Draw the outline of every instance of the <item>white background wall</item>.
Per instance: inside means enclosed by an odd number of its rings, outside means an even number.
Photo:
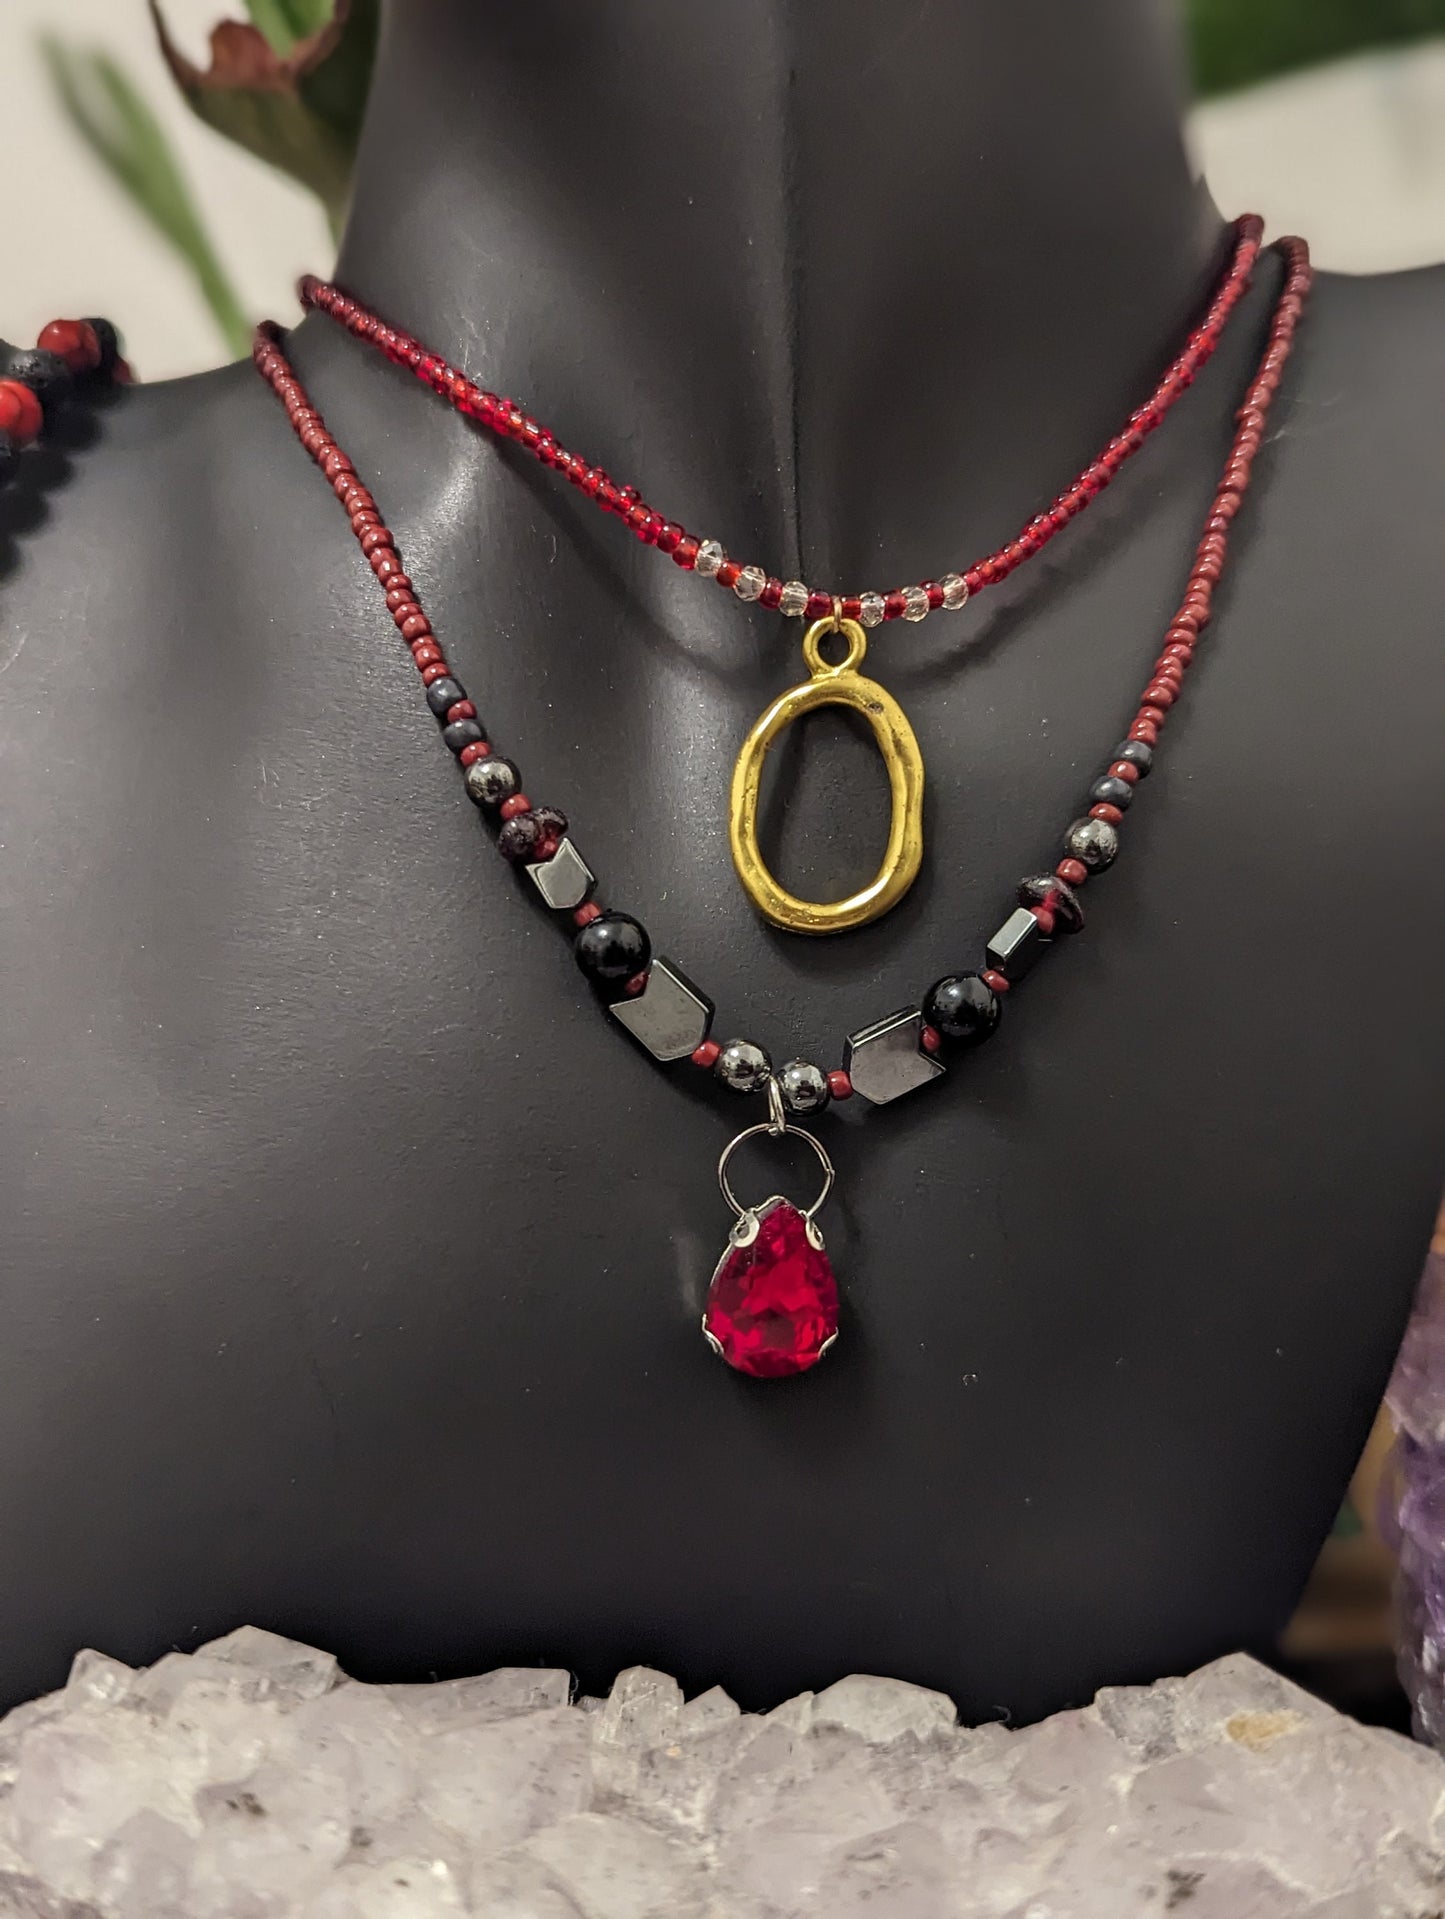
[[[327,270],[331,249],[324,220],[311,197],[200,126],[181,103],[158,56],[143,0],[0,0],[0,73],[4,78],[0,131],[0,178],[6,182],[0,334],[26,344],[54,314],[104,311],[124,327],[132,359],[143,377],[159,378],[215,363],[226,356],[187,274],[94,163],[60,115],[34,44],[42,29],[119,54],[172,135],[198,199],[248,311],[287,320],[295,313],[291,286],[302,269]],[[1444,42],[1405,53],[1354,60],[1209,104],[1195,116],[1195,146],[1222,209],[1264,211],[1273,231],[1300,230],[1311,239],[1319,263],[1347,271],[1376,271],[1445,259],[1445,46]],[[208,28],[226,9],[225,0],[165,0],[167,15],[187,53],[201,56]]]

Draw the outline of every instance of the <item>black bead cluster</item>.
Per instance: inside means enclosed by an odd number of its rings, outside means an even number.
[[[105,319],[93,318],[81,323],[92,328],[101,355],[96,366],[76,375],[60,354],[36,347],[25,349],[0,340],[0,380],[12,380],[26,387],[39,403],[44,431],[52,428],[61,409],[78,387],[107,383],[114,377],[121,345],[116,328]],[[22,445],[9,433],[0,428],[0,488],[16,475]]]

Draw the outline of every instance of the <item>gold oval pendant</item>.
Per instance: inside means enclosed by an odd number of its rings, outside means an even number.
[[[735,867],[748,897],[769,922],[785,930],[814,935],[834,934],[867,924],[891,910],[912,886],[921,865],[924,768],[917,740],[902,709],[885,688],[855,671],[866,650],[866,635],[859,622],[828,616],[809,625],[802,644],[811,679],[785,691],[766,709],[746,736],[733,770],[730,800],[730,842]],[[870,725],[888,773],[891,797],[890,830],[883,859],[872,881],[857,893],[836,902],[807,901],[790,893],[775,880],[762,857],[757,838],[757,816],[763,763],[778,735],[803,714],[823,706],[843,706],[859,713]],[[835,630],[849,642],[843,661],[831,666],[822,657],[818,642]]]

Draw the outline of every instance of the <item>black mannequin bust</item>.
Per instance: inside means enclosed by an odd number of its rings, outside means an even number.
[[[844,1340],[806,1379],[759,1386],[718,1365],[696,1330],[701,1293],[730,1223],[713,1182],[719,1148],[758,1112],[697,1072],[663,1073],[594,1007],[566,946],[487,844],[336,504],[249,365],[125,394],[35,495],[0,506],[0,1299],[0,1701],[54,1685],[82,1643],[140,1662],[250,1620],[327,1646],[367,1679],[561,1662],[592,1690],[638,1660],[758,1705],[862,1669],[946,1688],[968,1716],[1025,1718],[1270,1637],[1285,1619],[1338,1504],[1403,1327],[1445,1164],[1445,790],[1437,510],[1445,491],[1445,273],[1321,280],[1278,402],[1211,631],[1118,865],[1085,893],[1090,926],[1013,995],[997,1037],[936,1089],[820,1122],[840,1177],[825,1223],[845,1295]],[[1147,392],[1203,307],[1228,239],[1180,143],[1178,46],[1156,0],[898,10],[874,0],[605,1],[396,1],[389,7],[339,280],[733,552],[845,591],[963,569],[1059,492]],[[534,798],[562,806],[605,888],[719,1003],[715,1033],[837,1064],[841,1037],[976,958],[1021,875],[1039,870],[1126,720],[1178,594],[1279,281],[1271,254],[1208,371],[1118,483],[1042,557],[966,611],[876,633],[868,664],[909,710],[929,769],[925,874],[893,915],[852,936],[811,943],[763,927],[733,879],[724,822],[732,755],[765,701],[801,676],[798,627],[690,579],[319,317],[291,336],[295,364],[387,516],[449,654]],[[822,715],[783,766],[773,864],[799,891],[835,898],[872,872],[885,821],[884,783],[868,739]]]

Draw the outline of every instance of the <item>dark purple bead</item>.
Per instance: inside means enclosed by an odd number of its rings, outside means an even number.
[[[442,736],[446,745],[455,754],[460,754],[467,745],[482,741],[484,737],[478,722],[473,719],[462,719],[444,726]]]
[[[1017,893],[1018,903],[1025,907],[1047,904],[1054,914],[1056,932],[1066,934],[1081,930],[1085,922],[1079,897],[1070,885],[1053,874],[1041,874],[1028,877],[1020,883]]]
[[[91,326],[95,333],[100,349],[100,360],[93,377],[108,379],[112,373],[117,359],[121,352],[121,341],[116,327],[108,320],[98,317],[90,317],[85,323]]]
[[[467,697],[459,682],[452,678],[445,676],[434,681],[426,689],[427,702],[434,716],[442,718],[451,706]]]
[[[1089,796],[1092,803],[1113,805],[1122,812],[1128,810],[1133,798],[1133,787],[1131,783],[1112,775],[1105,775],[1094,783]]]
[[[1135,740],[1126,740],[1116,747],[1112,756],[1112,761],[1124,761],[1138,767],[1140,780],[1146,778],[1152,768],[1154,751],[1145,741]]]

